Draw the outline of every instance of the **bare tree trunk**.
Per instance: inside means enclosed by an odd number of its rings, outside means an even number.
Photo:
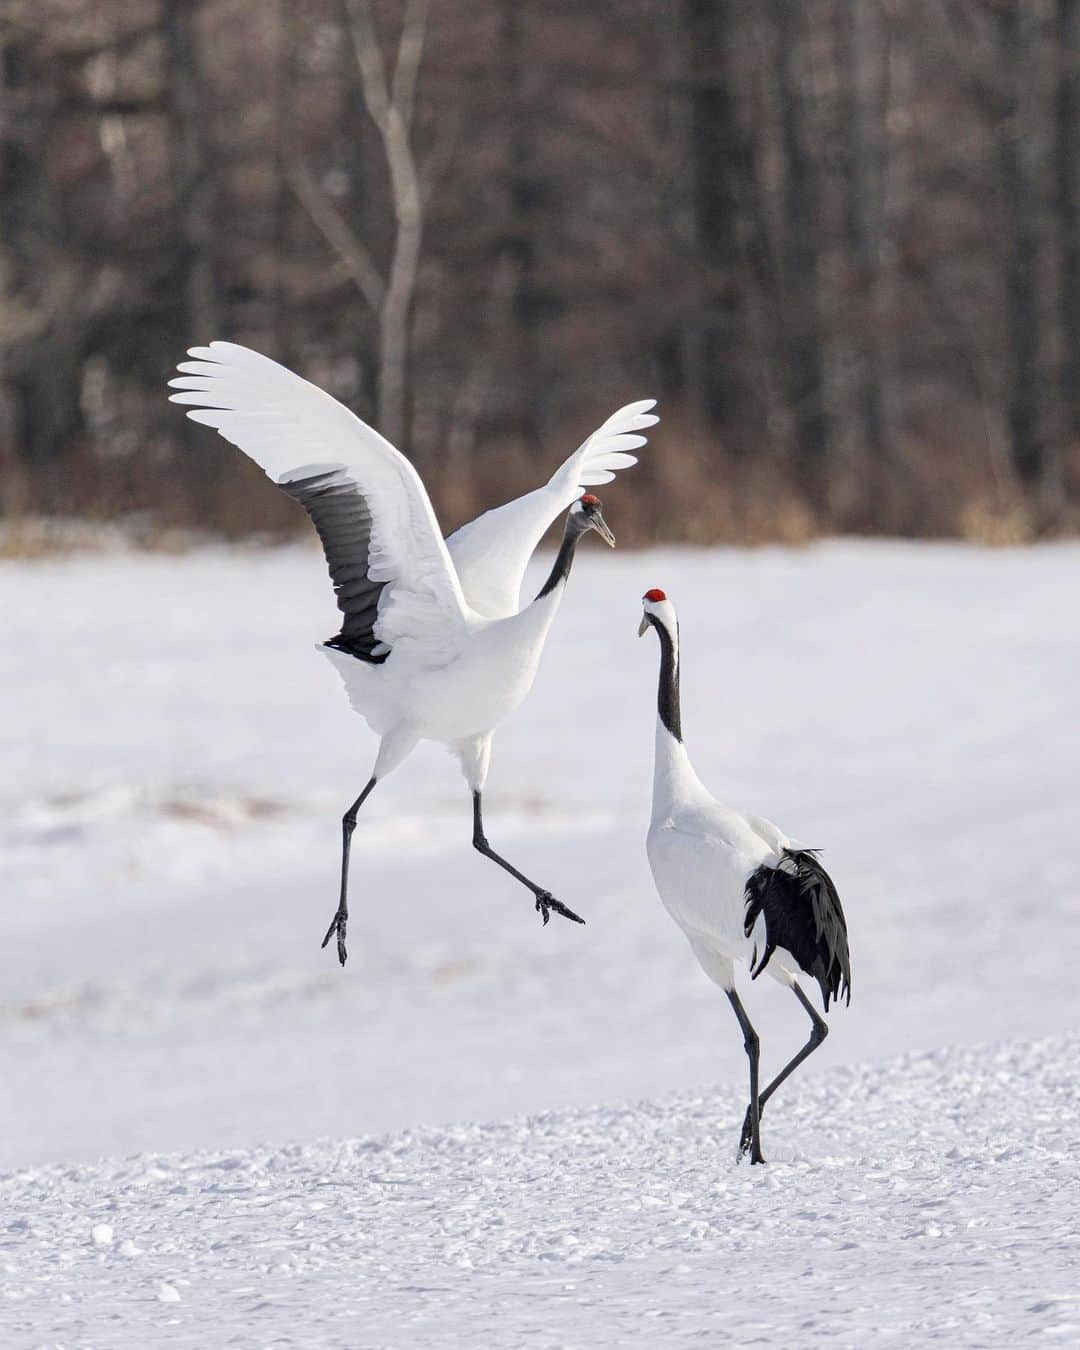
[[[274,179],[270,241],[270,281],[268,301],[269,323],[276,356],[288,366],[292,358],[288,340],[289,329],[284,278],[290,209],[293,199],[288,189],[289,147],[288,119],[292,115],[295,99],[295,77],[294,54],[297,43],[291,0],[274,0],[273,13],[274,42],[272,76],[272,121],[273,131],[272,168]]]
[[[378,131],[389,172],[395,229],[392,255],[378,310],[379,348],[376,388],[377,418],[383,434],[396,445],[407,444],[408,367],[410,323],[422,242],[423,208],[421,176],[410,141],[419,67],[423,54],[427,17],[427,0],[407,0],[395,64],[390,81],[378,42],[370,0],[346,0],[349,28],[366,107]]]
[[[215,252],[215,191],[209,130],[211,106],[202,70],[196,27],[198,0],[165,0],[163,29],[166,49],[171,153],[179,235],[177,265],[185,313],[185,329],[192,342],[206,343],[219,333],[218,279]]]
[[[996,11],[1002,94],[997,130],[999,171],[1006,231],[1006,327],[1008,351],[1008,415],[1012,460],[1020,482],[1030,488],[1042,487],[1045,470],[1045,455],[1039,427],[1040,389],[1038,286],[1038,193],[1033,164],[1033,136],[1022,111],[1021,93],[1029,74],[1030,49],[1023,0],[1001,0]]]
[[[0,44],[0,82],[6,116],[0,130],[0,277],[4,303],[0,318],[0,377],[6,386],[1,428],[10,438],[1,458],[16,466],[3,494],[5,507],[16,509],[26,505],[31,482],[42,508],[72,508],[61,489],[70,490],[55,467],[80,439],[84,424],[79,398],[83,335],[78,264],[64,254],[63,229],[55,186],[51,180],[49,150],[57,97],[47,53],[35,35],[15,32]]]
[[[880,109],[872,76],[872,29],[875,8],[859,0],[841,0],[839,39],[840,78],[843,90],[842,119],[847,131],[845,174],[847,181],[846,224],[856,307],[850,326],[854,333],[854,383],[860,440],[870,461],[880,469],[887,455],[877,303],[877,283],[880,234]]]
[[[1080,0],[1058,0],[1056,29],[1059,65],[1055,105],[1055,137],[1054,154],[1061,247],[1060,309],[1064,349],[1060,369],[1060,395],[1063,408],[1066,435],[1074,442],[1080,437]]]
[[[800,59],[805,43],[805,30],[800,18],[801,8],[790,0],[771,0],[775,35],[775,77],[779,114],[779,133],[783,169],[782,192],[782,287],[786,327],[787,393],[801,475],[806,489],[819,504],[823,503],[825,459],[829,442],[829,427],[825,399],[824,363],[818,289],[818,218],[816,173],[807,146],[808,108]]]
[[[508,323],[503,340],[510,353],[511,388],[505,391],[502,420],[524,440],[537,436],[543,411],[529,395],[540,383],[533,377],[537,364],[537,327],[544,300],[536,274],[537,207],[539,198],[534,137],[528,85],[531,75],[528,47],[523,28],[523,7],[518,0],[501,0],[499,15],[500,114],[505,128],[505,227],[498,243],[495,264],[509,289]]]
[[[690,101],[690,140],[696,245],[705,267],[709,289],[702,319],[691,338],[699,345],[699,360],[694,361],[706,417],[730,451],[762,447],[767,441],[763,380],[754,378],[751,363],[753,327],[748,310],[747,288],[769,262],[756,212],[757,192],[754,148],[740,120],[730,77],[737,36],[737,16],[728,0],[686,0],[683,26]]]
[[[386,434],[395,444],[405,443],[409,340],[409,322],[414,297],[422,240],[423,221],[419,187],[406,129],[399,115],[391,108],[388,115],[387,154],[391,167],[397,230],[380,323],[380,359],[377,387],[377,400]]]
[[[339,54],[343,92],[340,118],[333,151],[335,165],[340,165],[344,176],[336,193],[332,194],[333,204],[354,240],[363,240],[372,259],[388,257],[394,234],[394,223],[383,181],[385,159],[381,139],[369,113],[352,40],[347,37],[353,25],[348,0],[335,0],[344,40]],[[386,287],[380,271],[378,283],[379,298],[365,306],[351,306],[342,338],[356,357],[356,394],[378,417],[377,386],[380,344],[377,321]],[[363,292],[364,286],[357,276],[355,262],[344,264]],[[374,310],[374,329],[370,309]]]

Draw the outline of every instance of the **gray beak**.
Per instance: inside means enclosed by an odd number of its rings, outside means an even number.
[[[638,628],[638,637],[643,636],[647,631],[650,625],[649,619],[647,615],[644,615]]]
[[[598,510],[589,516],[589,524],[592,529],[599,533],[602,539],[611,547],[615,547],[615,537],[605,522],[601,513]]]

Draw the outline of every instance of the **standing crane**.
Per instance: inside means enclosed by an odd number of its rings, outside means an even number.
[[[829,1027],[797,981],[796,970],[817,981],[827,1013],[831,999],[850,1001],[851,975],[846,921],[836,888],[813,850],[794,842],[769,820],[735,810],[716,801],[694,772],[684,744],[681,720],[679,630],[676,610],[661,588],[645,592],[639,636],[654,628],[659,639],[660,653],[652,812],[646,848],[657,891],[666,909],[685,934],[703,970],[727,995],[743,1033],[750,1074],[750,1100],[740,1136],[738,1158],[749,1150],[752,1164],[762,1164],[759,1116],[774,1092],[825,1039]],[[759,1088],[759,1038],[735,989],[735,962],[744,963],[754,980],[764,971],[793,992],[812,1021],[809,1040],[764,1089]]]
[[[350,847],[358,812],[378,782],[399,766],[422,739],[441,742],[457,756],[473,799],[473,846],[530,890],[545,925],[552,911],[580,924],[581,918],[492,849],[483,828],[482,801],[494,730],[528,695],[582,535],[592,530],[614,546],[599,500],[582,488],[611,480],[615,471],[636,462],[629,451],[645,443],[637,431],[656,422],[647,400],[618,411],[571,456],[544,488],[485,515],[444,541],[423,483],[411,464],[388,442],[327,393],[260,353],[220,340],[191,350],[170,385],[192,419],[213,428],[257,463],[280,488],[305,507],[320,537],[343,620],[340,632],[320,647],[338,670],[351,704],[380,738],[372,771],[362,791],[343,816],[339,902],[322,946],[336,936],[339,962],[346,964]],[[518,594],[527,559],[552,519],[567,511],[561,546],[548,576],[532,602],[518,610]]]

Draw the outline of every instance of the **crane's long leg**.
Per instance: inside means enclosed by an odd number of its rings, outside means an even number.
[[[482,795],[480,791],[473,790],[473,846],[484,856],[495,862],[530,890],[536,898],[536,909],[542,916],[543,924],[547,924],[549,920],[549,911],[553,911],[579,924],[584,924],[584,920],[527,877],[492,849],[484,833],[482,817]]]
[[[761,1152],[760,1137],[759,1058],[759,1038],[745,1011],[735,989],[731,988],[725,990],[743,1032],[745,1049],[749,1060],[750,1084],[750,1102],[747,1114],[751,1129],[750,1147],[752,1164],[760,1164],[765,1162]]]
[[[356,823],[357,812],[376,785],[376,777],[372,776],[361,793],[344,815],[342,821],[342,858],[339,906],[321,945],[324,949],[336,932],[338,957],[341,965],[345,965],[347,959],[346,940],[348,913],[347,897],[351,839]]]
[[[811,1018],[812,1026],[809,1040],[804,1046],[775,1077],[761,1093],[758,1101],[759,1115],[768,1100],[776,1090],[791,1074],[825,1039],[828,1033],[828,1025],[817,1011],[798,983],[792,980],[792,989]],[[751,1146],[753,1129],[749,1107],[742,1129],[739,1149],[741,1157]]]

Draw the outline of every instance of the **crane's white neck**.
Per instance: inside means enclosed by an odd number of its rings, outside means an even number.
[[[654,820],[661,819],[669,815],[674,806],[693,797],[701,790],[702,786],[694,770],[684,745],[672,735],[659,716],[656,725],[654,761],[653,800],[652,807]]]

